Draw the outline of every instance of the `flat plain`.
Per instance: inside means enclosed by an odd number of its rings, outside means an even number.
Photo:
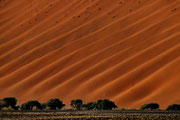
[[[110,111],[30,111],[20,111],[22,112],[14,111],[16,112],[10,111],[1,111],[0,114],[0,120],[180,120],[180,112],[176,111],[147,111],[125,110],[112,110]]]

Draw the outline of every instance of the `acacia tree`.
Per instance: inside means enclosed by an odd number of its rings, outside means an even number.
[[[41,104],[42,108],[42,109],[46,109],[47,105],[47,103],[43,103]]]
[[[50,99],[47,103],[48,104],[46,104],[48,108],[49,106],[51,110],[61,109],[66,105],[62,103],[62,101],[56,98],[52,98],[54,99]]]
[[[150,104],[145,104],[140,107],[140,110],[145,110],[150,109],[151,110],[158,109],[159,108],[159,104],[155,103],[148,103]]]
[[[169,105],[166,109],[167,110],[180,110],[180,104],[171,104],[173,105]]]
[[[83,109],[90,110],[96,110],[94,109],[99,110],[112,110],[113,108],[117,108],[117,107],[114,102],[111,101],[107,99],[103,99],[105,100],[99,100],[96,102],[90,102],[86,104],[83,104],[82,107]]]
[[[103,99],[105,100],[98,100],[97,102],[96,109],[101,110],[112,110],[113,108],[117,108],[117,107],[114,102],[111,101],[107,99]]]
[[[35,107],[39,109],[42,109],[41,103],[40,103],[36,100],[32,100],[27,102],[26,102],[21,105],[21,109],[24,110],[33,110],[33,107]]]
[[[72,100],[70,105],[74,108],[78,110],[80,110],[81,107],[83,103],[84,102],[80,99],[75,99],[77,100]]]
[[[0,101],[0,111],[3,107],[4,103],[4,100],[3,102],[1,98]]]
[[[83,105],[83,108],[84,106],[86,110],[91,110],[96,109],[97,103],[95,102],[88,102],[88,103]]]
[[[0,107],[12,107],[14,110],[16,108],[17,100],[15,97],[6,97],[8,98],[3,98],[1,101],[2,106]]]

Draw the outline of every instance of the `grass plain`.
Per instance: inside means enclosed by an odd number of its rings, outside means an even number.
[[[180,120],[180,112],[176,111],[140,111],[132,110],[134,111],[128,110],[113,110],[111,111],[1,111],[0,114],[0,120]]]

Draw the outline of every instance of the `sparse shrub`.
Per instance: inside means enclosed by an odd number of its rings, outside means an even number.
[[[47,107],[43,110],[51,110],[51,108],[49,107]]]
[[[75,99],[77,100],[72,100],[70,105],[77,110],[80,110],[81,107],[83,103],[84,102],[80,99]]]
[[[43,108],[42,107],[40,103],[36,100],[31,100],[33,101],[29,101],[27,102],[22,104],[21,109],[24,110],[33,110],[33,107],[37,107],[39,109]]]
[[[50,107],[51,109],[52,110],[61,109],[66,105],[62,103],[63,102],[56,98],[53,99],[50,99],[47,103],[47,107]]]
[[[6,107],[3,107],[2,110],[15,110],[10,106]]]
[[[33,106],[32,110],[40,110],[37,106]]]
[[[169,105],[166,109],[167,110],[180,110],[180,104],[171,104],[173,105]]]
[[[160,106],[156,103],[148,103],[150,104],[145,104],[140,107],[140,110],[152,110],[160,108],[158,107]]]
[[[136,111],[138,109],[135,108],[131,108],[133,109],[127,109],[129,110]]]
[[[117,108],[119,107],[112,109],[114,110],[126,110],[128,109],[122,108]]]

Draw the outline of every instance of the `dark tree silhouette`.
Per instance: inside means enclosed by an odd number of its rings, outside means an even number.
[[[173,105],[169,105],[166,109],[167,110],[180,110],[180,104],[171,104]]]
[[[47,106],[50,107],[51,110],[61,109],[66,105],[62,103],[62,101],[56,98],[52,99],[51,99],[47,102]]]
[[[87,110],[91,110],[96,109],[97,103],[95,102],[88,102],[88,103],[83,105]]]
[[[21,109],[24,110],[33,110],[33,107],[37,107],[38,109],[42,109],[41,103],[40,103],[36,100],[32,100],[27,102],[26,102],[22,104]]]
[[[42,108],[42,109],[46,109],[47,105],[47,103],[43,103],[41,104]]]
[[[98,100],[97,102],[96,109],[101,110],[112,110],[113,108],[117,108],[117,107],[114,102],[111,101],[107,99],[103,99],[105,100]]]
[[[151,110],[158,109],[159,108],[159,104],[155,103],[148,103],[150,104],[145,104],[140,107],[140,110],[149,110],[147,109]]]
[[[90,102],[86,104],[83,104],[82,107],[83,109],[92,110],[94,109],[99,110],[112,110],[113,108],[117,108],[117,107],[114,102],[111,101],[107,99],[103,99],[105,100],[99,100],[96,102]]]
[[[70,105],[74,108],[78,110],[80,110],[81,107],[83,103],[84,102],[80,99],[75,99],[77,100],[72,100]]]
[[[14,97],[6,97],[8,98],[3,98],[2,101],[3,102],[2,107],[9,107],[10,106],[14,109],[15,108],[17,103],[17,99]]]

